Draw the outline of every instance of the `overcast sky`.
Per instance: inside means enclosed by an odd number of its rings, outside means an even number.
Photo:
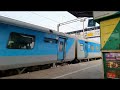
[[[0,11],[0,15],[3,16],[9,17],[15,19],[30,23],[41,26],[46,27],[50,29],[57,30],[57,24],[65,22],[71,20],[72,20],[77,18],[68,12],[66,11]],[[69,24],[61,26],[60,27],[60,32],[67,32],[79,30],[83,28],[83,23],[79,21],[77,22],[76,22]],[[86,29],[88,24],[88,19],[86,19],[84,26]],[[98,27],[98,24],[97,25]]]

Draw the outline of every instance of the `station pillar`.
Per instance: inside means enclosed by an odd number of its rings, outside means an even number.
[[[118,11],[94,11],[93,14],[94,20],[100,24],[100,37],[101,49],[103,60],[104,76],[105,79],[120,79],[120,12]]]

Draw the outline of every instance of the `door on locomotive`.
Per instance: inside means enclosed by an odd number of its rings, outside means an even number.
[[[64,60],[64,56],[65,52],[64,53],[65,49],[65,39],[61,38],[59,38],[58,43],[58,60],[60,61]]]
[[[88,56],[88,42],[85,41],[84,46],[85,58],[89,57]]]

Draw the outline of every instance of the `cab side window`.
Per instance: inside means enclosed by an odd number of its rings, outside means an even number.
[[[59,45],[59,51],[63,51],[63,42],[60,42]]]
[[[9,40],[7,46],[8,49],[32,49],[34,46],[35,40],[35,36],[31,35],[22,34],[20,33],[12,32],[10,35]]]

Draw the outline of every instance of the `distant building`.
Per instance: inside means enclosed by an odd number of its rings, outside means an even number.
[[[84,33],[86,38],[91,38],[100,37],[100,26],[95,26],[97,27],[86,28],[84,29]],[[82,30],[78,30],[70,32],[68,32],[65,34],[74,35],[77,37],[83,38],[83,28]]]

